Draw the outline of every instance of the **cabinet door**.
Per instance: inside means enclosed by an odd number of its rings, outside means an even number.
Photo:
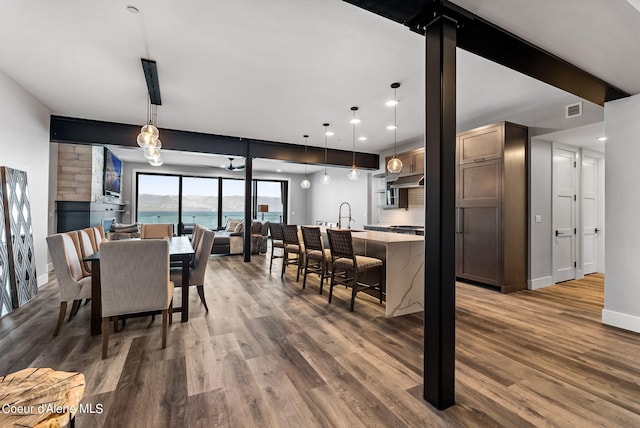
[[[458,208],[456,249],[457,255],[456,276],[496,286],[501,286],[501,248],[500,207],[471,207],[469,208]]]
[[[413,173],[413,157],[411,153],[410,152],[407,152],[403,153],[398,153],[397,156],[402,162],[403,165],[402,170],[399,174],[399,176],[403,176],[412,175]]]
[[[413,173],[415,174],[424,173],[425,151],[421,150],[414,153],[412,162],[413,166]]]
[[[458,147],[459,164],[462,164],[485,161],[502,157],[504,134],[504,125],[498,125],[496,126],[485,127],[460,135]]]
[[[494,160],[483,162],[467,164],[458,166],[457,198],[458,204],[463,207],[472,206],[499,206],[502,192],[502,165],[501,160]]]

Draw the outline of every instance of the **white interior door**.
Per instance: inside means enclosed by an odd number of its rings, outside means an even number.
[[[576,278],[576,235],[575,224],[576,190],[576,152],[558,148],[554,148],[552,177],[553,197],[552,211],[553,215],[553,279],[556,283]]]
[[[582,165],[582,195],[583,199],[582,204],[583,226],[583,274],[588,274],[593,273],[598,271],[599,262],[598,245],[599,231],[598,226],[599,222],[598,213],[598,160],[587,156],[583,156]]]

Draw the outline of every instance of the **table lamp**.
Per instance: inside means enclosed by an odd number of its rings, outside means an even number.
[[[258,212],[262,213],[262,217],[261,220],[264,221],[264,214],[265,212],[269,212],[269,206],[266,204],[259,204],[258,207]]]

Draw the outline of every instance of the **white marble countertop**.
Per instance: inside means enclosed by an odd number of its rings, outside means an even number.
[[[424,241],[424,236],[413,235],[396,233],[389,232],[369,231],[365,231],[361,232],[352,232],[352,237],[355,239],[360,239],[367,240],[376,241],[384,243],[407,242],[413,242]]]

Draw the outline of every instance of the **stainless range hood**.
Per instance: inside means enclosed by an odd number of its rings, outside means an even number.
[[[424,186],[424,174],[417,174],[415,175],[399,177],[397,180],[388,183],[389,187],[398,189],[403,188],[415,188]]]

